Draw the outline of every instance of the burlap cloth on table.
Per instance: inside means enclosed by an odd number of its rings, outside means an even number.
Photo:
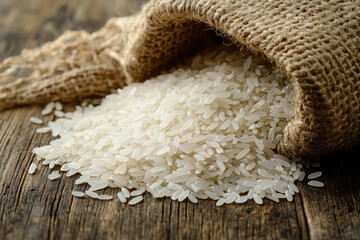
[[[289,156],[298,156],[310,154],[320,154],[345,148],[360,142],[360,135],[360,80],[360,1],[326,0],[315,1],[281,0],[159,0],[148,3],[138,15],[127,17],[110,19],[102,29],[92,34],[81,32],[67,32],[53,42],[48,43],[37,49],[23,51],[20,56],[8,58],[0,64],[0,108],[6,108],[21,104],[27,104],[58,100],[67,101],[92,95],[105,95],[111,90],[133,82],[142,81],[173,65],[185,56],[198,50],[209,33],[219,32],[228,39],[255,52],[262,53],[288,75],[296,90],[295,101],[296,113],[286,127],[284,136],[278,146],[280,152]]]

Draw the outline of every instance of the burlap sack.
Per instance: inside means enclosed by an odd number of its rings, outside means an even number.
[[[263,54],[287,74],[296,89],[295,101],[296,113],[286,127],[283,138],[277,148],[280,152],[289,156],[300,156],[310,154],[321,154],[341,149],[359,143],[360,137],[360,5],[360,1],[324,0],[319,1],[273,0],[222,0],[159,0],[148,3],[141,13],[132,17],[110,19],[104,28],[92,34],[81,32],[68,32],[55,41],[33,50],[24,50],[20,56],[8,58],[0,66],[0,109],[17,105],[44,102],[52,100],[67,101],[92,95],[105,95],[113,89],[135,82],[144,80],[175,64],[185,56],[198,51],[199,47],[208,36],[216,31],[238,45]]]

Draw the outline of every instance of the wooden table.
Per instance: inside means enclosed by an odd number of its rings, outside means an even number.
[[[216,208],[214,201],[202,201],[198,204],[193,204],[187,201],[181,203],[167,199],[156,200],[146,193],[144,202],[135,206],[124,205],[117,201],[98,201],[90,199],[72,198],[71,193],[74,187],[75,177],[68,178],[63,175],[58,181],[50,181],[47,177],[51,170],[44,166],[34,176],[26,173],[34,157],[31,150],[35,147],[47,144],[52,139],[50,135],[35,134],[35,128],[29,121],[30,116],[40,116],[41,106],[30,106],[17,108],[0,112],[0,239],[151,239],[241,239],[245,238],[254,239],[360,239],[360,152],[357,147],[350,151],[321,157],[323,176],[319,179],[325,183],[325,187],[320,189],[307,186],[306,182],[298,183],[301,193],[296,195],[293,202],[283,201],[276,203],[267,200],[260,206],[251,201],[241,205],[228,205]],[[93,31],[101,27],[109,17],[127,15],[139,10],[142,1],[130,0],[81,0],[77,1],[63,0],[0,0],[0,59],[19,53],[23,47],[33,47],[55,38],[67,29],[82,29]],[[117,190],[107,190],[106,193],[115,194]],[[75,189],[84,190],[84,186]]]

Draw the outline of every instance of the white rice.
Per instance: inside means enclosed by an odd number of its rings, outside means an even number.
[[[126,198],[129,198],[130,196],[130,194],[127,188],[123,187],[120,189],[123,191],[121,191]]]
[[[196,197],[192,194],[190,194],[189,193],[188,198],[192,203],[198,203],[198,201]]]
[[[46,105],[46,107],[42,110],[41,114],[43,115],[47,115],[51,113],[53,110],[55,105],[54,102],[50,102],[50,103]]]
[[[255,193],[253,196],[254,201],[258,204],[263,204],[263,200],[262,199],[259,195]]]
[[[315,187],[323,187],[324,185],[325,184],[319,181],[313,180],[312,180],[308,182],[308,185]]]
[[[96,193],[91,191],[85,191],[85,194],[90,197],[92,198],[96,198],[96,199],[100,196]]]
[[[311,180],[312,179],[314,179],[319,177],[323,174],[322,173],[321,171],[317,171],[319,172],[315,172],[308,175],[307,178]]]
[[[122,203],[125,203],[127,201],[126,198],[122,192],[118,192],[120,193],[117,193],[117,195],[119,199]]]
[[[77,191],[73,191],[72,194],[73,196],[78,197],[83,197],[85,195],[84,192]]]
[[[54,180],[60,178],[61,175],[60,175],[59,171],[55,171],[51,172],[48,176],[48,177],[50,180]]]
[[[185,68],[172,69],[170,73],[161,75],[143,83],[132,84],[104,98],[100,105],[95,107],[91,104],[76,107],[74,113],[63,113],[60,105],[56,103],[46,107],[47,112],[56,108],[56,115],[61,118],[48,123],[48,127],[54,136],[60,137],[48,145],[32,150],[36,155],[44,159],[43,164],[62,165],[61,170],[73,174],[80,173],[80,178],[74,183],[79,184],[87,183],[92,186],[84,193],[93,198],[108,199],[109,195],[99,195],[93,191],[109,187],[115,187],[122,190],[116,195],[123,204],[132,196],[129,205],[141,202],[144,191],[148,191],[155,197],[170,197],[175,200],[183,201],[187,198],[195,204],[200,199],[210,199],[217,201],[216,205],[220,206],[226,203],[242,203],[250,199],[261,205],[264,197],[277,202],[284,197],[290,201],[298,190],[293,182],[297,179],[302,180],[305,176],[302,166],[274,152],[274,148],[280,139],[285,126],[293,113],[292,99],[294,92],[291,85],[263,59],[258,56],[245,56],[235,52],[211,52],[198,56]],[[59,177],[53,172],[52,178]],[[38,132],[44,132],[49,129],[43,129]]]
[[[292,193],[288,190],[286,190],[285,193],[286,198],[288,201],[292,201],[293,199],[293,193]]]
[[[99,182],[99,183],[92,185],[89,189],[89,191],[95,191],[103,189],[107,187],[108,185],[108,183],[104,182]]]
[[[44,128],[39,128],[35,131],[38,133],[46,133],[51,131],[51,128],[47,127],[42,127]]]
[[[110,195],[99,195],[98,198],[100,200],[110,200],[114,198]]]
[[[57,110],[55,112],[54,110],[54,115],[59,118],[65,117],[64,116],[64,112]]]
[[[61,111],[63,108],[62,104],[59,102],[55,102],[55,110],[57,111]]]
[[[43,124],[43,120],[35,117],[30,117],[30,121],[35,124],[39,124],[39,125]]]
[[[221,206],[225,203],[226,199],[225,198],[221,198],[216,202],[216,206]]]
[[[299,181],[303,181],[305,177],[305,172],[301,172],[299,178],[298,179]]]
[[[131,196],[137,196],[142,194],[145,190],[146,189],[139,189],[141,190],[136,190],[131,192],[130,195]]]
[[[143,199],[143,197],[142,196],[138,196],[132,199],[127,203],[130,205],[134,205],[142,201]]]
[[[238,197],[238,199],[234,202],[239,203],[243,203],[247,201],[248,200],[248,196],[242,196]]]
[[[28,170],[29,174],[34,174],[37,168],[37,165],[35,163],[31,163],[31,164]]]
[[[279,202],[279,198],[269,195],[266,195],[265,197],[275,202]]]

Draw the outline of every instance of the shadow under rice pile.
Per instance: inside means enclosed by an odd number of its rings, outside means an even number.
[[[292,201],[293,195],[299,191],[294,181],[304,179],[305,173],[299,159],[290,160],[284,156],[273,153],[287,123],[293,114],[293,88],[284,75],[262,57],[227,48],[202,52],[183,66],[171,69],[169,73],[165,73],[144,82],[130,85],[104,98],[98,106],[89,105],[84,107],[78,106],[74,112],[63,113],[60,103],[51,103],[44,109],[43,114],[49,114],[55,109],[56,120],[49,122],[47,127],[37,129],[39,133],[52,132],[53,137],[59,137],[46,146],[36,148],[32,151],[42,159],[42,163],[53,168],[56,164],[69,176],[81,174],[74,184],[88,184],[89,188],[84,192],[74,191],[73,195],[77,197],[85,196],[105,200],[109,200],[116,196],[100,195],[96,192],[107,187],[120,189],[117,195],[121,202],[132,205],[142,201],[144,192],[150,192],[154,198],[170,197],[174,200],[183,201],[187,199],[194,203],[201,199],[211,199],[216,201],[217,206],[232,203],[242,203],[252,199],[260,205],[265,197],[277,202],[281,199]],[[61,177],[57,170],[48,175],[51,180]],[[31,165],[29,172],[34,173],[37,165]],[[32,119],[33,123],[42,124],[38,119]]]

